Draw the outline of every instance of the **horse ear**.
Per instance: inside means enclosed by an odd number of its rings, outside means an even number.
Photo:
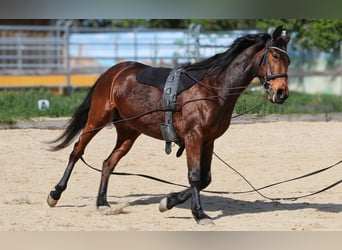
[[[281,36],[281,34],[282,36],[283,26],[278,26],[274,31],[272,35],[272,38],[273,42],[277,41]]]
[[[286,33],[285,39],[284,39],[286,43],[286,46],[288,44],[291,38],[291,34],[290,33]]]

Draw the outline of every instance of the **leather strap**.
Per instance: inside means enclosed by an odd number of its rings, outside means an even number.
[[[165,83],[163,94],[163,108],[165,111],[165,122],[161,124],[161,132],[163,137],[166,142],[165,148],[165,152],[170,155],[171,151],[171,143],[174,142],[178,144],[178,145],[182,144],[177,135],[174,128],[173,123],[173,112],[176,106],[177,96],[177,90],[179,82],[181,71],[181,67],[175,67],[170,73]]]

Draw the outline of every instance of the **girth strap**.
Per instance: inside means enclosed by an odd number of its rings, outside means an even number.
[[[161,124],[161,132],[163,137],[166,142],[165,149],[165,153],[170,154],[171,152],[171,143],[174,142],[180,146],[182,146],[183,143],[179,138],[176,133],[173,124],[173,112],[176,106],[177,96],[177,90],[182,69],[181,67],[175,67],[170,73],[165,83],[163,94],[163,108],[165,111],[165,122]]]

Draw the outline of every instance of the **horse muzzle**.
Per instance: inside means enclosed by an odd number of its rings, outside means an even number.
[[[281,104],[285,102],[289,95],[289,91],[287,86],[286,85],[278,88],[274,87],[272,83],[268,82],[268,87],[266,88],[265,86],[265,90],[267,94],[267,98],[270,102],[278,104]]]

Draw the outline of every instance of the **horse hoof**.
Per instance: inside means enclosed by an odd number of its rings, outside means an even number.
[[[109,204],[107,205],[96,206],[96,209],[99,211],[105,211],[112,208],[111,207]]]
[[[168,210],[167,205],[167,197],[163,198],[160,202],[159,206],[159,210],[160,212],[164,212]]]
[[[212,219],[210,218],[204,218],[199,220],[198,219],[198,224],[201,225],[215,225]]]
[[[47,202],[50,207],[54,207],[58,202],[58,200],[53,199],[50,194],[49,194],[47,198]]]

